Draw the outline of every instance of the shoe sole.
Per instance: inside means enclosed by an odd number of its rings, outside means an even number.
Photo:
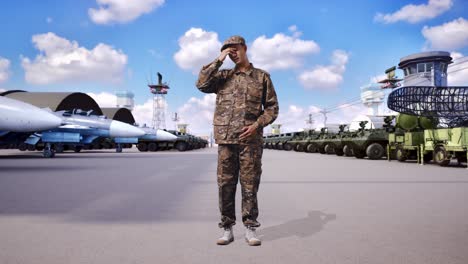
[[[218,240],[217,243],[217,245],[227,245],[233,242],[234,240],[234,238],[231,239],[227,241],[222,241]]]
[[[245,238],[245,240],[248,244],[250,246],[260,246],[261,245],[261,241],[255,242],[249,242],[247,238]]]

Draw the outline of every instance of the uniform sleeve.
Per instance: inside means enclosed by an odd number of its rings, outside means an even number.
[[[205,93],[217,93],[219,86],[220,82],[222,81],[222,77],[220,72],[218,70],[223,63],[223,62],[218,59],[216,59],[211,63],[202,67],[201,71],[200,71],[198,79],[196,83],[196,87],[201,91]]]
[[[276,93],[272,82],[269,76],[270,75],[266,75],[266,79],[264,85],[266,85],[266,95],[264,109],[263,113],[259,116],[256,122],[258,128],[262,128],[274,122],[276,119],[278,115],[279,111],[279,107]]]

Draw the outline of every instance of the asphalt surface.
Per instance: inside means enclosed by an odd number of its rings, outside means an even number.
[[[216,227],[218,219],[216,173],[216,148],[181,153],[174,151],[150,153],[140,153],[133,150],[120,153],[109,151],[59,154],[55,159],[43,159],[40,154],[0,150],[0,263],[4,264],[129,263],[141,264],[168,263],[368,263],[468,264],[468,169],[461,167],[444,168],[433,165],[363,160],[326,155],[264,150],[263,174],[259,192],[260,220],[262,224],[258,231],[264,243],[259,247],[248,247],[243,238],[244,228],[239,220],[234,229],[236,238],[229,246],[218,246],[214,243],[222,231]],[[240,218],[240,201],[236,209]]]

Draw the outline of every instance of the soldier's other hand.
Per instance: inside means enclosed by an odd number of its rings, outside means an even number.
[[[246,139],[250,137],[256,133],[257,127],[253,124],[254,125],[247,126],[242,128],[242,132],[243,132],[239,137],[240,140],[242,140]]]
[[[218,58],[218,60],[223,61],[224,61],[228,54],[231,53],[233,48],[231,47],[232,48],[227,48],[222,51]]]

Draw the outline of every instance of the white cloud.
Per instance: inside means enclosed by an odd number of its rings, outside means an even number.
[[[320,46],[313,40],[303,40],[298,38],[302,33],[297,30],[297,26],[293,25],[288,28],[293,34],[293,36],[288,36],[282,33],[275,34],[272,38],[268,38],[264,35],[256,38],[249,49],[249,53],[251,56],[251,60],[256,67],[267,70],[282,70],[300,67],[305,56],[311,54],[320,52]]]
[[[178,115],[180,119],[177,123],[185,123],[189,124],[188,129],[189,133],[208,135],[212,132],[213,126],[213,119],[216,96],[215,94],[206,94],[202,98],[192,97],[175,111]],[[133,114],[137,123],[141,125],[145,124],[151,127],[153,108],[153,103],[152,99],[148,99],[144,104],[138,104],[134,106]],[[172,112],[167,104],[166,107],[166,128],[171,129],[175,129],[175,124],[172,120],[173,110]]]
[[[459,59],[465,56],[461,53],[457,52],[451,52],[450,55],[452,58],[454,62]]]
[[[117,103],[117,99],[116,95],[108,92],[103,92],[99,93],[86,93],[91,97],[97,102],[100,107],[116,107]]]
[[[185,70],[189,70],[195,73],[199,71],[203,65],[207,64],[215,59],[220,54],[221,43],[218,39],[218,33],[206,31],[200,28],[190,28],[183,36],[179,38],[179,44],[180,48],[174,56],[175,61],[179,67]]]
[[[142,104],[136,104],[132,112],[136,122],[140,125],[146,124],[147,126],[151,126],[153,109],[153,98],[149,99],[144,103]]]
[[[0,57],[0,83],[5,82],[9,78],[11,74],[10,69],[10,61],[7,59]]]
[[[292,33],[294,38],[299,38],[302,34],[302,32],[297,29],[299,28],[295,25],[290,25],[292,26],[288,27],[288,30]]]
[[[454,50],[468,46],[468,21],[461,17],[454,20],[438,26],[431,27],[425,26],[422,30],[423,35],[426,39],[426,45],[425,49],[435,49]]]
[[[32,41],[36,47],[40,52],[34,60],[27,58],[22,58],[22,66],[25,71],[25,78],[28,83],[35,84],[46,84],[70,81],[71,82],[90,81],[119,82],[125,74],[125,67],[127,63],[127,56],[121,50],[117,50],[106,44],[100,43],[91,50],[82,47],[75,41],[69,41],[50,32],[45,34],[40,34],[32,36]]]
[[[216,101],[216,94],[205,94],[202,98],[198,98],[194,97],[190,98],[183,106],[179,107],[177,112],[181,118],[179,123],[185,123],[190,124],[188,128],[192,133],[199,134],[209,135],[212,131],[213,127],[213,120],[214,112]]]
[[[142,15],[149,13],[156,9],[164,4],[165,0],[96,0],[99,7],[98,9],[92,8],[88,9],[88,14],[90,18],[95,24],[100,24],[127,23],[136,19]]]
[[[312,69],[308,71],[304,71],[300,74],[298,78],[300,82],[305,88],[312,89],[333,89],[343,82],[343,77],[349,57],[348,53],[342,50],[335,50],[332,55],[331,60],[331,64],[327,66],[319,65]]]
[[[406,21],[410,23],[415,23],[426,20],[434,18],[445,12],[451,8],[453,4],[453,0],[429,0],[428,4],[423,4],[417,5],[411,4],[403,6],[401,9],[393,13],[387,14],[377,13],[374,18],[375,21],[381,22],[386,24],[393,23],[400,21]]]
[[[379,74],[381,75],[377,75],[370,78],[370,83],[378,83],[378,82],[383,80],[386,79],[387,79],[387,75],[385,74]]]
[[[448,73],[447,82],[449,86],[468,86],[468,58],[464,58],[464,55],[460,53],[456,52],[451,52],[451,56],[453,59],[453,63],[448,65]]]

